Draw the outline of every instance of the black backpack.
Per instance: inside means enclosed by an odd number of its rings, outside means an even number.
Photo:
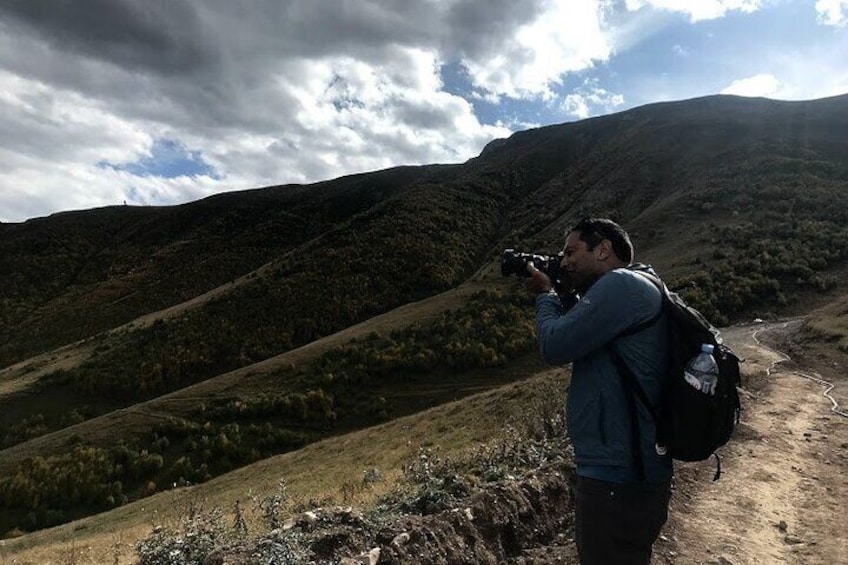
[[[625,331],[619,337],[635,333],[654,323],[663,314],[668,317],[670,348],[670,361],[668,377],[658,407],[652,404],[636,378],[624,362],[613,341],[609,349],[626,391],[632,392],[628,397],[634,446],[639,446],[640,435],[635,399],[648,409],[655,423],[657,432],[656,445],[665,447],[672,458],[683,461],[702,461],[715,454],[718,469],[713,480],[717,480],[721,474],[720,460],[714,451],[728,442],[739,419],[741,405],[737,389],[741,382],[740,378],[739,359],[730,348],[723,344],[720,332],[699,312],[686,304],[678,294],[669,290],[663,282],[649,267],[639,264],[628,267],[652,282],[660,291],[663,297],[661,310],[654,318]],[[714,395],[708,395],[697,390],[685,381],[683,371],[689,360],[700,353],[702,344],[714,345],[713,356],[720,371]],[[634,460],[638,470],[643,473],[641,449],[634,449]]]

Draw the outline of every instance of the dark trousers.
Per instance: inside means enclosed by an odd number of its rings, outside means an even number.
[[[651,557],[653,544],[667,519],[671,485],[625,485],[578,477],[575,487],[576,542],[581,565],[649,565]]]

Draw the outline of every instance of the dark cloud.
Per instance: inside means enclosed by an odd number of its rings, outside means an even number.
[[[400,123],[404,123],[410,127],[425,130],[437,130],[450,128],[454,124],[455,114],[447,108],[423,101],[416,103],[403,100],[398,100],[395,104],[396,106],[394,114]]]
[[[544,8],[547,0],[491,0],[484,2],[477,0],[460,0],[452,5],[445,19],[444,49],[458,57],[466,56],[474,58],[501,51],[501,47],[512,39],[516,28],[533,21]]]
[[[170,0],[166,2],[154,2],[142,0],[6,0],[0,4],[0,17],[8,17],[33,30],[56,49],[63,50],[69,49],[87,56],[105,60],[121,66],[139,67],[166,74],[188,71],[202,66],[208,62],[213,54],[210,44],[204,40],[204,31],[194,5],[187,0]]]

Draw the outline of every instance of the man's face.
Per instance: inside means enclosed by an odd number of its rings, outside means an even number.
[[[575,290],[582,294],[587,290],[602,273],[597,255],[599,246],[590,252],[585,241],[580,239],[580,232],[573,231],[567,236],[563,250],[564,256],[561,262],[562,269],[566,272]]]

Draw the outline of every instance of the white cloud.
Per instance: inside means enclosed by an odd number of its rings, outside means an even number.
[[[690,50],[684,46],[677,44],[675,44],[672,48],[673,51],[677,56],[685,58],[690,55]]]
[[[566,96],[561,106],[562,110],[567,114],[580,119],[584,119],[594,115],[611,112],[625,103],[623,95],[612,93],[598,86],[597,81],[587,81],[582,86]]]
[[[549,0],[534,20],[519,27],[512,37],[504,37],[502,46],[494,51],[467,59],[464,63],[475,85],[496,97],[528,98],[539,97],[550,99],[553,95],[551,87],[560,83],[563,74],[588,68],[598,61],[606,61],[611,54],[611,47],[602,29],[598,2],[594,0],[575,0],[564,2]]]
[[[0,136],[3,140],[4,150],[25,155],[41,150],[43,158],[49,158],[51,162],[93,161],[106,160],[118,163],[130,162],[147,152],[152,144],[151,136],[135,125],[110,113],[95,100],[65,89],[55,88],[41,82],[24,78],[0,69],[0,114],[7,118],[0,120]],[[50,140],[46,147],[42,144],[45,140]],[[80,139],[85,139],[86,143],[80,144]]]
[[[817,0],[815,5],[818,21],[823,24],[828,25],[842,27],[848,26],[848,0]]]
[[[770,74],[759,74],[750,77],[733,81],[730,85],[721,90],[720,94],[730,94],[749,97],[773,97],[778,94],[781,88],[781,83],[776,77]]]
[[[721,18],[731,11],[739,11],[747,13],[753,12],[761,8],[764,0],[626,0],[625,4],[628,10],[635,11],[647,6],[687,14],[692,22]]]
[[[848,68],[842,55],[831,43],[826,42],[815,48],[802,52],[784,49],[773,49],[766,53],[758,64],[765,68],[772,69],[772,73],[780,76],[780,90],[774,94],[775,98],[787,100],[807,100],[840,95],[848,93]]]

